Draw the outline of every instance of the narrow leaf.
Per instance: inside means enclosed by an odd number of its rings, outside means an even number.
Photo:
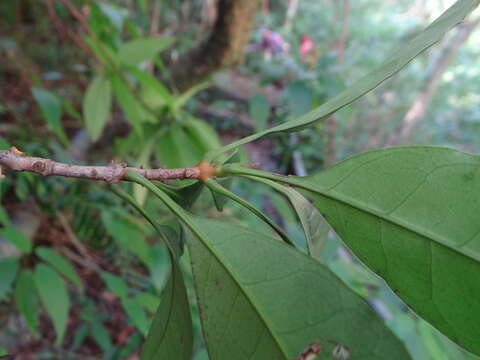
[[[126,313],[129,318],[130,322],[139,330],[141,334],[145,336],[147,332],[149,325],[149,321],[146,314],[144,310],[140,305],[140,304],[133,299],[129,298],[122,298],[121,302],[122,306]]]
[[[119,62],[125,65],[136,65],[144,61],[149,60],[156,56],[159,52],[171,45],[173,42],[173,38],[163,37],[153,37],[151,38],[142,38],[133,40],[126,43],[121,47],[117,56]]]
[[[68,319],[68,315],[70,306],[70,302],[67,290],[64,282],[50,266],[41,263],[36,266],[34,273],[34,281],[42,303],[53,322],[57,338],[55,343],[59,345],[62,343],[65,332]]]
[[[24,318],[27,325],[33,333],[34,335],[38,335],[38,301],[37,290],[33,278],[33,273],[29,270],[22,270],[20,273],[16,282],[15,293],[15,301],[17,309]]]
[[[111,106],[111,84],[107,79],[101,76],[96,76],[90,84],[86,92],[83,103],[83,112],[86,128],[90,138],[94,141],[98,140],[108,120]]]
[[[73,267],[69,260],[64,257],[57,252],[46,247],[37,247],[35,250],[36,254],[42,259],[48,263],[64,276],[71,281],[80,288],[82,288],[82,283],[76,272]]]
[[[68,139],[61,124],[62,108],[61,102],[59,100],[56,96],[47,90],[38,88],[32,88],[32,93],[36,101],[40,108],[42,115],[47,122],[52,131],[57,135],[64,144],[68,144]]]
[[[241,139],[211,153],[207,156],[206,160],[210,161],[219,157],[222,153],[227,152],[237,147],[265,136],[281,132],[290,131],[297,131],[309,126],[335,112],[354,101],[366,93],[370,91],[395,74],[408,64],[411,60],[440,40],[446,32],[459,23],[480,4],[480,0],[458,0],[454,5],[447,10],[436,20],[429,26],[415,37],[400,48],[375,69],[367,75],[353,83],[348,88],[319,107],[304,115],[298,118]]]
[[[123,298],[127,296],[128,292],[128,286],[123,279],[115,275],[111,274],[107,272],[102,272],[101,275],[102,278],[106,284],[108,289],[113,293],[120,298]]]
[[[12,284],[16,276],[19,265],[18,260],[11,258],[0,259],[0,302],[4,300],[11,289]]]
[[[186,289],[184,283],[182,273],[176,264],[171,276],[163,292],[160,304],[155,315],[151,326],[148,332],[147,339],[141,354],[141,360],[173,359],[184,360],[191,360],[193,352],[193,335],[192,322]]]
[[[142,120],[142,113],[140,108],[141,106],[135,98],[133,94],[131,89],[126,85],[121,77],[117,76],[113,76],[111,79],[111,82],[116,101],[123,111],[127,119],[132,126],[135,131],[141,138],[143,137]]]
[[[287,197],[295,211],[300,221],[304,231],[307,242],[308,250],[310,255],[317,260],[321,260],[329,234],[332,230],[330,226],[316,208],[300,193],[296,190],[290,187],[284,186],[276,182],[267,179],[257,178],[253,178],[266,184],[273,188]]]

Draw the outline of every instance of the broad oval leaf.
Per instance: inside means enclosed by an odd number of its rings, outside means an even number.
[[[80,288],[82,288],[82,283],[69,260],[57,252],[46,247],[37,247],[34,252],[42,259],[48,263],[64,276],[71,281]]]
[[[166,48],[173,43],[173,39],[168,37],[152,37],[150,38],[141,38],[129,41],[122,46],[119,51],[117,56],[119,62],[125,65],[136,65],[141,62],[152,59],[155,56],[162,50]]]
[[[50,266],[40,263],[36,267],[33,275],[35,284],[40,297],[41,301],[53,323],[57,337],[56,344],[59,345],[62,343],[65,332],[68,319],[68,314],[70,306],[70,302],[67,290],[64,282],[62,279]]]
[[[384,278],[393,290],[421,316],[450,338],[473,353],[480,355],[480,221],[480,156],[444,148],[424,147],[393,148],[374,151],[351,158],[319,174],[302,178],[291,177],[289,181],[303,189],[349,247],[367,266]]]
[[[448,9],[436,20],[414,38],[399,48],[395,48],[395,53],[390,56],[374,70],[365,76],[353,83],[345,90],[315,109],[300,117],[241,139],[219,149],[209,153],[206,159],[207,161],[216,160],[220,157],[222,153],[227,152],[237,147],[265,136],[281,132],[290,131],[297,131],[305,128],[339,110],[373,89],[391,77],[403,68],[413,59],[421,53],[440,40],[446,32],[459,23],[480,4],[480,0],[458,0],[455,4]]]
[[[33,273],[29,270],[22,270],[20,273],[16,282],[15,293],[15,301],[17,309],[24,318],[27,325],[33,333],[34,335],[38,335],[38,301],[37,292],[33,278]]]
[[[277,240],[251,230],[215,221],[189,217],[189,227],[196,233],[189,236],[188,241],[197,296],[204,334],[211,359],[293,359],[305,350],[312,343],[323,344],[328,340],[347,346],[352,352],[351,360],[360,359],[410,359],[403,345],[386,327],[382,321],[364,301],[344,284],[328,269],[312,258]]]
[[[184,360],[191,360],[193,351],[193,335],[192,322],[187,293],[184,283],[182,272],[177,264],[174,264],[172,274],[162,294],[161,302],[157,310],[150,328],[148,332],[147,339],[141,354],[141,360],[173,359]]]
[[[83,113],[87,132],[92,140],[95,141],[99,138],[108,120],[111,106],[111,85],[109,81],[102,76],[97,76],[92,81],[87,89],[83,102]]]

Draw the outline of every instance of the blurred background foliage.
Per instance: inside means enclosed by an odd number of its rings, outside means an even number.
[[[391,1],[369,0],[264,0],[257,3],[253,0],[142,0],[94,1],[80,0],[22,0],[0,2],[0,150],[15,146],[30,155],[83,164],[104,164],[112,160],[145,167],[179,167],[196,165],[207,151],[238,138],[305,113],[330,98],[378,64],[396,45],[410,38],[454,2],[450,0],[413,0]],[[167,252],[148,224],[110,192],[105,184],[62,178],[41,178],[33,174],[8,172],[0,184],[0,355],[8,351],[18,359],[136,359],[170,271]],[[444,145],[471,152],[480,152],[480,43],[478,11],[431,50],[416,59],[394,79],[310,129],[248,144],[239,156],[243,162],[258,162],[265,170],[302,175],[317,172],[349,156],[384,146],[415,144]],[[331,235],[322,256],[325,263],[370,303],[404,342],[415,359],[473,359],[415,315],[390,292],[381,280],[370,273]],[[288,203],[269,188],[241,180],[230,184],[232,190],[269,214],[303,247],[306,240]],[[238,205],[227,202],[222,212],[216,210],[210,194],[202,192],[191,211],[270,232],[267,226]],[[124,188],[164,223],[173,222],[172,216],[139,186],[124,184]],[[206,359],[192,285],[187,274],[195,329],[195,360]],[[245,17],[232,17],[228,3],[239,4]],[[181,265],[189,275],[188,253]]]

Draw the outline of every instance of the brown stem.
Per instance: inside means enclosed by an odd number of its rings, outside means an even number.
[[[195,167],[171,169],[148,169],[129,167],[124,164],[118,164],[112,163],[106,166],[88,166],[74,165],[56,162],[52,160],[43,158],[25,156],[14,147],[10,150],[0,150],[0,166],[4,166],[17,171],[27,171],[46,176],[52,175],[95,180],[103,180],[111,184],[126,180],[124,177],[127,171],[133,171],[138,173],[148,179],[153,180],[184,179],[196,179],[200,177],[201,171],[199,167]]]

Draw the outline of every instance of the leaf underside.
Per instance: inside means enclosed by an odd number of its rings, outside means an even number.
[[[355,294],[324,266],[289,246],[270,237],[239,227],[215,221],[190,217],[190,226],[194,227],[196,235],[190,233],[188,240],[194,278],[204,334],[211,359],[293,359],[313,342],[321,343],[326,339],[338,342],[352,349],[352,359],[410,359],[402,344],[385,326],[382,321],[359,296]]]
[[[480,156],[443,148],[427,147],[393,148],[374,151],[351,158],[319,174],[302,178],[290,177],[314,203],[355,255],[375,272],[385,279],[391,288],[415,311],[442,332],[463,347],[476,354],[480,354],[480,223]]]

